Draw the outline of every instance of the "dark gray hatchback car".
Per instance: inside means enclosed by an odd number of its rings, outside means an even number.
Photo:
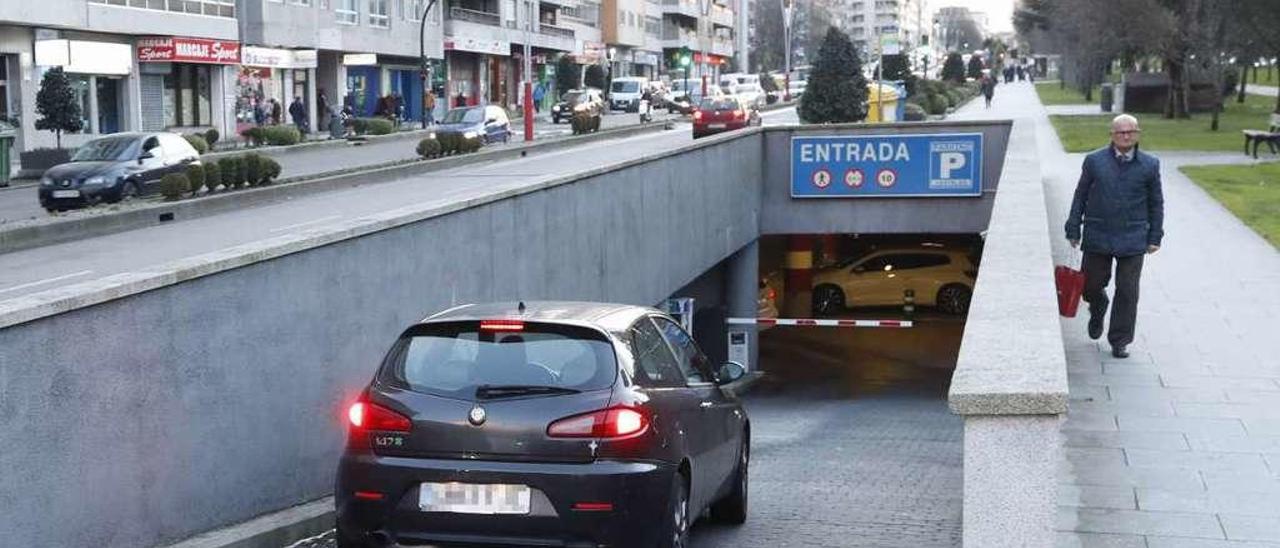
[[[510,303],[458,306],[407,328],[390,350],[369,386],[348,409],[349,438],[338,469],[336,492],[338,545],[347,548],[401,544],[667,548],[687,546],[690,525],[707,507],[718,520],[739,524],[746,521],[750,430],[749,420],[737,397],[722,386],[743,376],[743,366],[731,362],[714,369],[689,335],[667,315],[648,307],[582,302]]]

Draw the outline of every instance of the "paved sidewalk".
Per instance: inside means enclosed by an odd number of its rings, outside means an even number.
[[[1113,360],[1106,344],[1085,337],[1086,312],[1062,322],[1071,389],[1070,411],[1062,429],[1066,457],[1060,464],[1059,547],[1228,548],[1280,548],[1280,336],[1280,254],[1175,168],[1190,163],[1248,163],[1242,158],[1215,154],[1153,153],[1162,159],[1166,236],[1163,249],[1145,261],[1137,333],[1130,360]],[[1060,234],[1083,155],[1064,153],[1031,87],[1000,86],[993,109],[970,116],[1011,118],[1036,125],[1057,262],[1067,262],[1072,256]],[[1107,135],[1098,135],[1099,147],[1106,143]]]
[[[1275,97],[1280,93],[1280,87],[1255,84],[1246,84],[1246,93]]]

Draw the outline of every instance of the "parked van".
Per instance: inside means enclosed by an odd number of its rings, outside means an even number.
[[[612,80],[609,91],[608,104],[610,110],[623,110],[627,112],[637,112],[640,99],[649,80],[642,77],[619,77]]]

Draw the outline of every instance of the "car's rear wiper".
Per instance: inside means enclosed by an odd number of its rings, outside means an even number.
[[[478,385],[474,396],[483,399],[488,399],[534,395],[555,395],[580,393],[580,390],[562,387],[538,385]]]

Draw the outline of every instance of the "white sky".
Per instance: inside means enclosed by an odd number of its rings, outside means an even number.
[[[988,32],[1007,32],[1012,31],[1012,16],[1015,0],[928,0],[927,12],[930,16],[942,7],[966,7],[973,11],[985,12],[988,17]]]

